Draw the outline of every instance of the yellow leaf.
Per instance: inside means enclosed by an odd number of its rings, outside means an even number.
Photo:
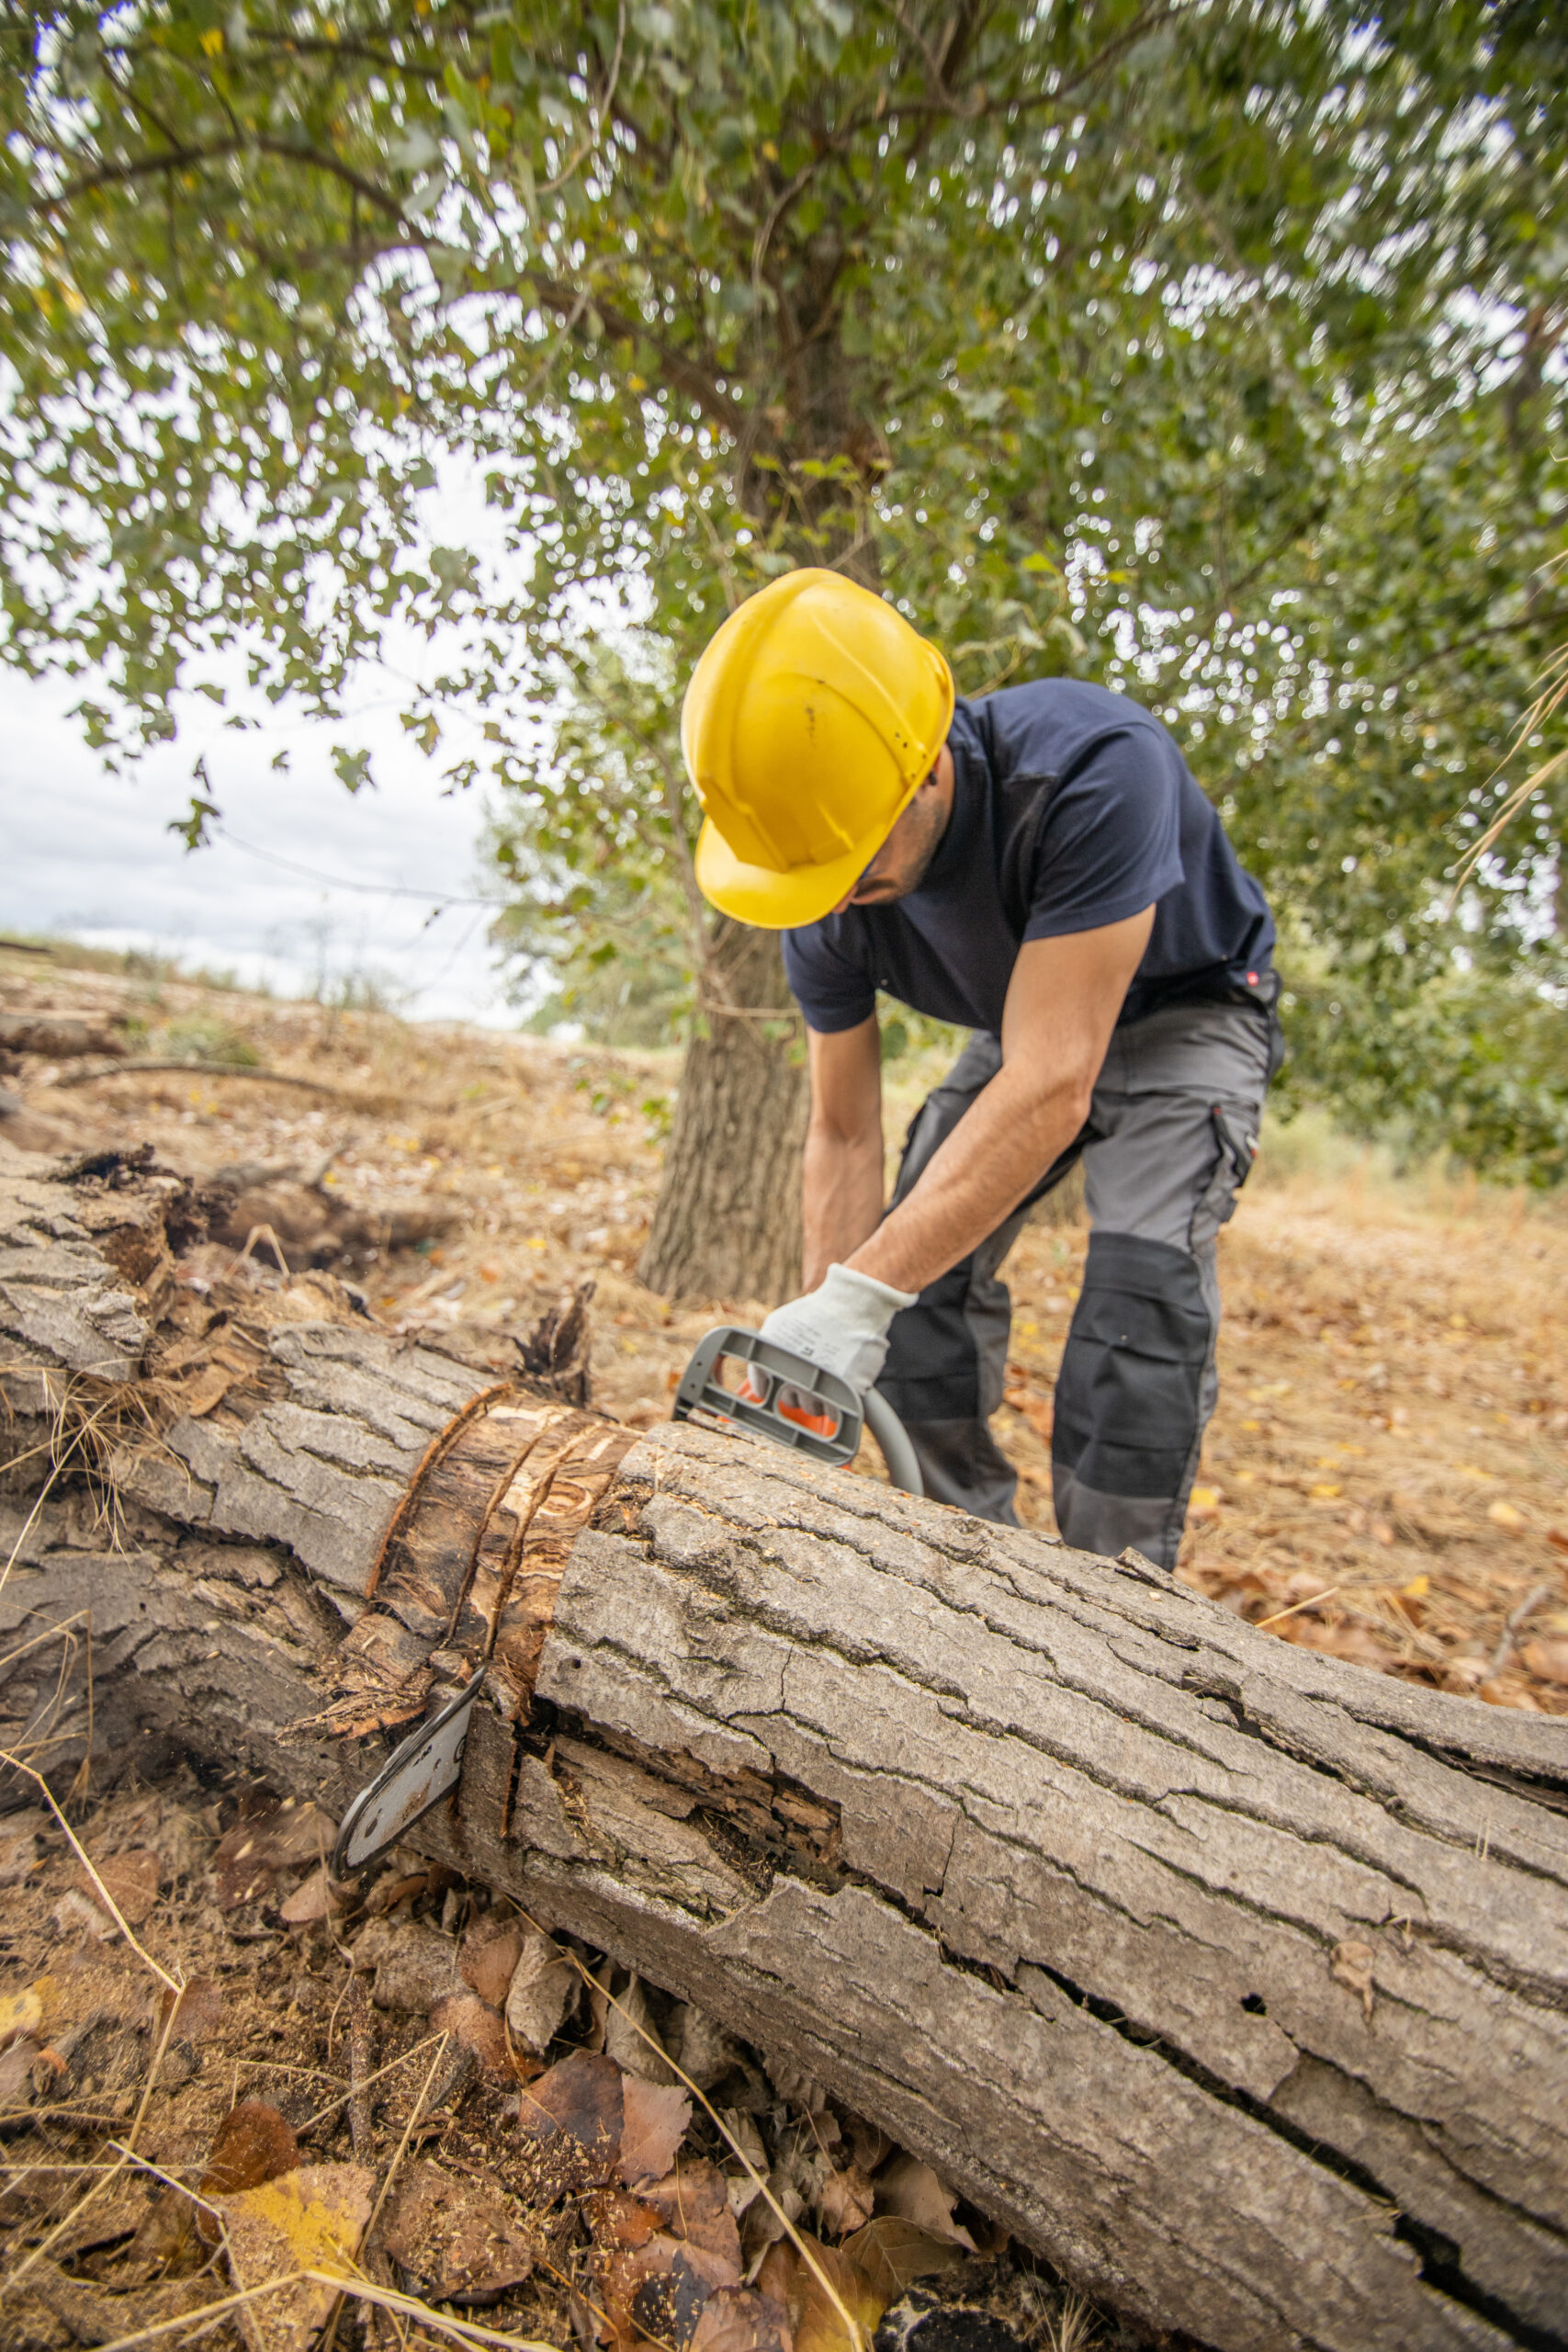
[[[1460,1467],[1458,1474],[1461,1478],[1482,1483],[1495,1483],[1495,1475],[1471,1464],[1464,1464]]]
[[[797,2277],[802,2294],[801,2316],[795,2333],[795,2352],[854,2352],[853,2341],[840,2306],[843,2305],[868,2344],[890,2300],[853,2258],[847,2258],[843,2252],[807,2239],[811,2254],[836,2294],[837,2301],[828,2293],[809,2266],[803,2261]]]
[[[304,2166],[253,2188],[210,2200],[223,2215],[231,2270],[237,2289],[243,2290],[305,2268],[343,2273],[356,2255],[370,2211],[376,2181],[369,2170],[348,2163]],[[244,2308],[243,2324],[252,2352],[304,2352],[328,2318],[338,2297],[332,2286],[303,2278]]]
[[[1213,1486],[1197,1485],[1191,1489],[1190,1501],[1194,1509],[1213,1509],[1218,1506],[1222,1498],[1220,1490]]]
[[[224,35],[220,28],[212,28],[203,32],[200,37],[200,47],[209,57],[215,57],[221,53],[224,46]]]
[[[1427,1574],[1420,1574],[1400,1588],[1401,1592],[1404,1597],[1417,1599],[1425,1597],[1429,1590],[1430,1579]]]
[[[1337,1498],[1343,1492],[1339,1484],[1322,1482],[1313,1486],[1310,1491],[1313,1498],[1329,1499]]]
[[[1256,1432],[1261,1428],[1261,1424],[1257,1419],[1249,1419],[1244,1420],[1241,1426],[1246,1432]]]
[[[43,2007],[39,1986],[34,1984],[18,1994],[0,1999],[0,2050],[7,2047],[15,2041],[35,2034],[42,2025]]]
[[[1486,1514],[1489,1521],[1509,1532],[1519,1532],[1526,1524],[1525,1514],[1514,1506],[1503,1499],[1497,1499],[1489,1504]]]

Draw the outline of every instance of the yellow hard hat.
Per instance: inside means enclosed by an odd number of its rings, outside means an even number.
[[[931,767],[952,724],[955,691],[946,661],[886,600],[833,571],[807,567],[775,580],[731,613],[705,649],[686,688],[682,720],[682,750],[705,819],[696,850],[696,875],[705,897],[721,911],[755,927],[781,929],[814,922],[838,903],[868,865]]]

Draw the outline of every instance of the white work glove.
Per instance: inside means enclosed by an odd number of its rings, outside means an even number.
[[[918,1297],[836,1262],[818,1288],[773,1310],[761,1325],[761,1336],[843,1379],[862,1394],[875,1384],[886,1358],[888,1328],[896,1312],[914,1305]]]

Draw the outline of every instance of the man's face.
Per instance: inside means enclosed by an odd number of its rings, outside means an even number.
[[[914,892],[923,879],[944,835],[953,803],[953,761],[945,744],[931,772],[900,816],[884,843],[853,887],[831,911],[839,913],[852,907],[890,904]]]

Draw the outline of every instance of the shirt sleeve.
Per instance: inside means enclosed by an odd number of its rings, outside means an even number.
[[[786,978],[809,1028],[819,1034],[834,1034],[858,1025],[875,1012],[875,987],[862,966],[829,935],[826,922],[784,933],[783,949]]]
[[[1100,739],[1051,796],[1034,847],[1024,941],[1067,935],[1112,924],[1140,913],[1181,882],[1184,876],[1179,842],[1180,782],[1176,750],[1152,729],[1134,727]]]

